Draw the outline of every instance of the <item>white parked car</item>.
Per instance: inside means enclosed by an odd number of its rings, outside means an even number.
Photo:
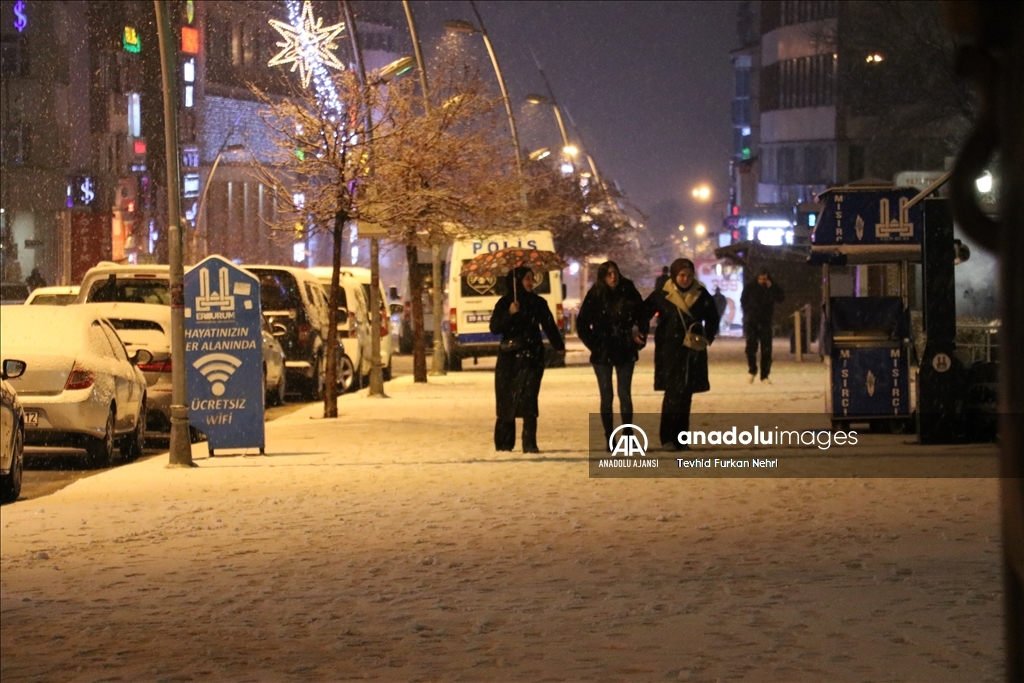
[[[146,349],[151,355],[149,362],[137,364],[147,381],[147,432],[150,437],[167,438],[170,431],[170,409],[172,398],[172,366],[170,354],[171,310],[169,306],[148,304],[115,302],[111,303],[91,303],[83,305],[96,312],[99,316],[107,319],[130,354],[139,349]]]
[[[56,305],[61,306],[75,303],[78,297],[80,287],[77,284],[72,286],[53,286],[39,287],[31,291],[30,295],[25,302],[26,305]]]
[[[23,361],[15,359],[5,359],[2,363],[2,372],[0,372],[0,502],[14,502],[19,496],[21,491],[24,465],[24,452],[25,420],[24,411],[14,388],[8,381],[23,375],[26,365]]]
[[[266,318],[262,318],[261,332],[262,341],[263,372],[265,399],[265,405],[283,405],[286,399],[287,385],[287,374],[285,368],[285,360],[283,348],[277,340]]]
[[[84,450],[92,466],[106,467],[117,463],[116,446],[120,445],[122,456],[129,458],[140,456],[144,447],[147,392],[146,378],[136,364],[151,361],[150,353],[142,348],[130,358],[113,327],[96,311],[84,306],[21,306],[6,309],[0,319],[0,358],[21,360],[27,364],[24,374],[9,381],[17,392],[24,409],[26,450],[45,452],[70,449]]]

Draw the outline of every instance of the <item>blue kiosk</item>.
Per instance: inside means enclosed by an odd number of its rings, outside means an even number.
[[[914,188],[858,186],[832,188],[819,196],[823,206],[812,235],[810,262],[823,265],[822,349],[828,369],[829,386],[826,395],[826,408],[834,428],[844,428],[854,423],[870,422],[873,429],[886,429],[896,434],[910,428],[915,408],[911,390],[911,354],[910,307],[911,268],[924,260],[924,202],[910,203],[920,193]],[[883,276],[869,283],[866,272],[879,273]],[[878,266],[870,270],[858,266]]]

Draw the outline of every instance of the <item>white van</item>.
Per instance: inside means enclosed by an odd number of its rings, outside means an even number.
[[[445,326],[445,344],[451,370],[462,370],[462,359],[497,355],[500,336],[492,334],[489,327],[491,313],[499,298],[505,294],[505,277],[460,277],[462,264],[484,253],[519,247],[554,252],[553,237],[549,231],[534,231],[520,235],[502,236],[454,241],[448,259],[447,301],[448,319]],[[533,291],[547,301],[559,329],[564,332],[563,302],[564,292],[560,271],[552,271],[543,276],[536,276],[537,285]],[[545,346],[551,360],[556,359],[545,337]]]
[[[383,284],[378,277],[380,314],[381,318],[380,343],[380,350],[383,381],[391,381],[392,367],[393,340],[390,331],[390,319],[388,301]],[[350,266],[343,266],[340,271],[342,277],[351,277],[362,287],[367,305],[367,319],[370,317],[369,309],[370,295],[371,273],[369,268]]]
[[[338,333],[344,339],[350,339],[354,342],[346,345],[346,353],[354,371],[354,380],[346,390],[368,385],[371,362],[370,350],[371,344],[369,297],[370,287],[370,270],[366,268],[344,266],[339,273],[340,291]],[[381,359],[383,380],[391,380],[391,340],[389,332],[389,318],[385,303],[383,287],[380,286],[382,324],[381,329]],[[328,299],[332,267],[314,267],[309,269],[322,285]]]

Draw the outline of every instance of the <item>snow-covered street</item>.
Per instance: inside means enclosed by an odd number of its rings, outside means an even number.
[[[1001,555],[998,486],[994,479],[590,479],[588,475],[588,414],[598,408],[594,372],[577,346],[567,368],[547,371],[540,394],[539,456],[493,450],[493,360],[416,386],[407,375],[386,384],[388,399],[342,396],[338,420],[322,420],[317,404],[267,424],[267,453],[212,458],[197,444],[195,469],[168,469],[163,455],[86,478],[50,496],[2,507],[0,674],[5,683],[24,681],[659,680],[720,681],[997,681],[1003,679]],[[693,412],[821,412],[825,370],[817,360],[799,365],[777,344],[773,386],[747,385],[741,340],[721,339],[711,350],[711,392],[695,397]],[[659,412],[648,348],[633,380],[636,412]],[[914,437],[892,436],[894,450]]]

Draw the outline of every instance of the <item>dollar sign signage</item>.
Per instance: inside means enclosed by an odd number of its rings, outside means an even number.
[[[13,11],[15,18],[13,23],[18,33],[22,33],[27,26],[27,21],[26,8],[24,0],[17,0],[13,6]]]
[[[86,177],[80,186],[81,198],[82,204],[90,205],[95,198],[95,193],[92,186],[91,178]]]

